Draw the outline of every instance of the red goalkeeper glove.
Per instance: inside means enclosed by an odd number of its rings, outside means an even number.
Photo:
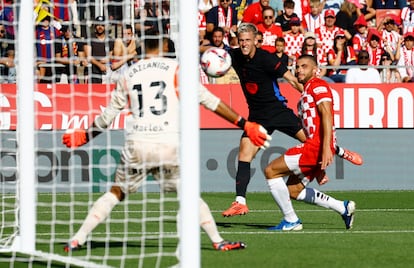
[[[73,129],[75,130],[70,130],[70,131],[62,135],[62,143],[68,147],[71,148],[75,148],[81,146],[85,144],[89,141],[86,130],[82,129]]]
[[[263,149],[265,149],[270,146],[269,145],[269,141],[272,139],[270,135],[268,135],[266,129],[261,125],[254,122],[245,121],[244,129],[253,144]]]

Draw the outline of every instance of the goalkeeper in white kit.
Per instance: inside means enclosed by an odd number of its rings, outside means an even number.
[[[161,190],[166,192],[177,191],[180,173],[179,168],[179,101],[177,83],[178,63],[175,59],[161,57],[159,39],[145,39],[145,46],[146,59],[141,60],[131,66],[120,79],[112,94],[109,105],[87,130],[77,129],[63,135],[62,141],[67,147],[74,148],[85,144],[110,125],[112,121],[126,106],[130,110],[125,122],[125,142],[120,161],[115,174],[114,183],[110,190],[99,198],[93,205],[79,230],[69,241],[64,250],[68,252],[78,249],[85,243],[88,235],[94,230],[96,226],[107,218],[114,207],[125,198],[126,194],[135,193],[145,179],[145,174],[152,173],[155,179],[159,182]],[[247,121],[200,84],[199,89],[199,100],[202,105],[229,121],[244,129],[254,144],[263,148],[267,147],[271,138],[263,127],[256,123]],[[214,219],[207,204],[200,197],[200,225],[212,241],[214,249],[223,251],[246,248],[245,243],[224,240],[219,233]]]

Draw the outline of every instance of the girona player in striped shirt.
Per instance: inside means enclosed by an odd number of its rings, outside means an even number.
[[[288,149],[285,154],[274,160],[266,167],[265,172],[268,186],[275,201],[279,206],[284,217],[279,225],[268,228],[274,231],[294,231],[302,229],[302,223],[296,214],[291,203],[291,198],[331,209],[341,215],[347,230],[352,227],[355,208],[355,202],[347,200],[343,201],[336,199],[308,186],[315,178],[320,185],[329,181],[324,171],[333,161],[336,143],[335,134],[332,91],[325,81],[317,77],[318,67],[315,57],[308,55],[302,55],[298,58],[296,71],[298,80],[304,87],[298,107],[299,114],[306,137],[304,143]],[[283,176],[290,176],[285,184]]]

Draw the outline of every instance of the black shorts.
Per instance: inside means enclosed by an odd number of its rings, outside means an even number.
[[[267,130],[269,135],[270,135],[276,130],[281,132],[291,137],[295,138],[296,134],[303,128],[300,120],[295,114],[292,109],[285,107],[281,107],[277,109],[277,112],[273,112],[273,114],[271,117],[267,116],[263,117],[249,117],[249,121],[259,123]],[[244,132],[242,137],[248,137]]]

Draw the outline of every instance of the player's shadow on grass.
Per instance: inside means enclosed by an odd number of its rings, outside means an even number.
[[[233,222],[216,222],[217,226],[219,226],[225,228],[232,228],[236,226],[238,226],[241,228],[243,228],[243,226],[248,228],[263,229],[274,226],[268,223],[251,223]]]
[[[112,241],[108,242],[94,241],[89,241],[79,249],[75,251],[83,251],[88,249],[86,248],[95,249],[103,249],[108,248],[108,247],[113,249],[126,247],[127,248],[142,248],[142,247],[147,249],[150,248],[156,248],[156,249],[160,248],[160,244],[159,244],[157,239],[146,239],[144,246],[142,246],[141,242],[128,242]],[[177,246],[177,242],[164,242],[162,246],[164,248],[170,248],[175,250]],[[67,244],[62,244],[62,249],[65,245]]]
[[[280,223],[273,223],[275,224],[267,223],[253,223],[233,222],[216,222],[217,226],[219,226],[223,228],[230,228],[251,229],[266,230],[271,227],[278,225]],[[310,231],[331,230],[339,230],[337,231],[345,230],[345,226],[344,229],[339,221],[338,224],[329,223],[325,222],[307,222],[303,224],[304,226],[304,230]]]

